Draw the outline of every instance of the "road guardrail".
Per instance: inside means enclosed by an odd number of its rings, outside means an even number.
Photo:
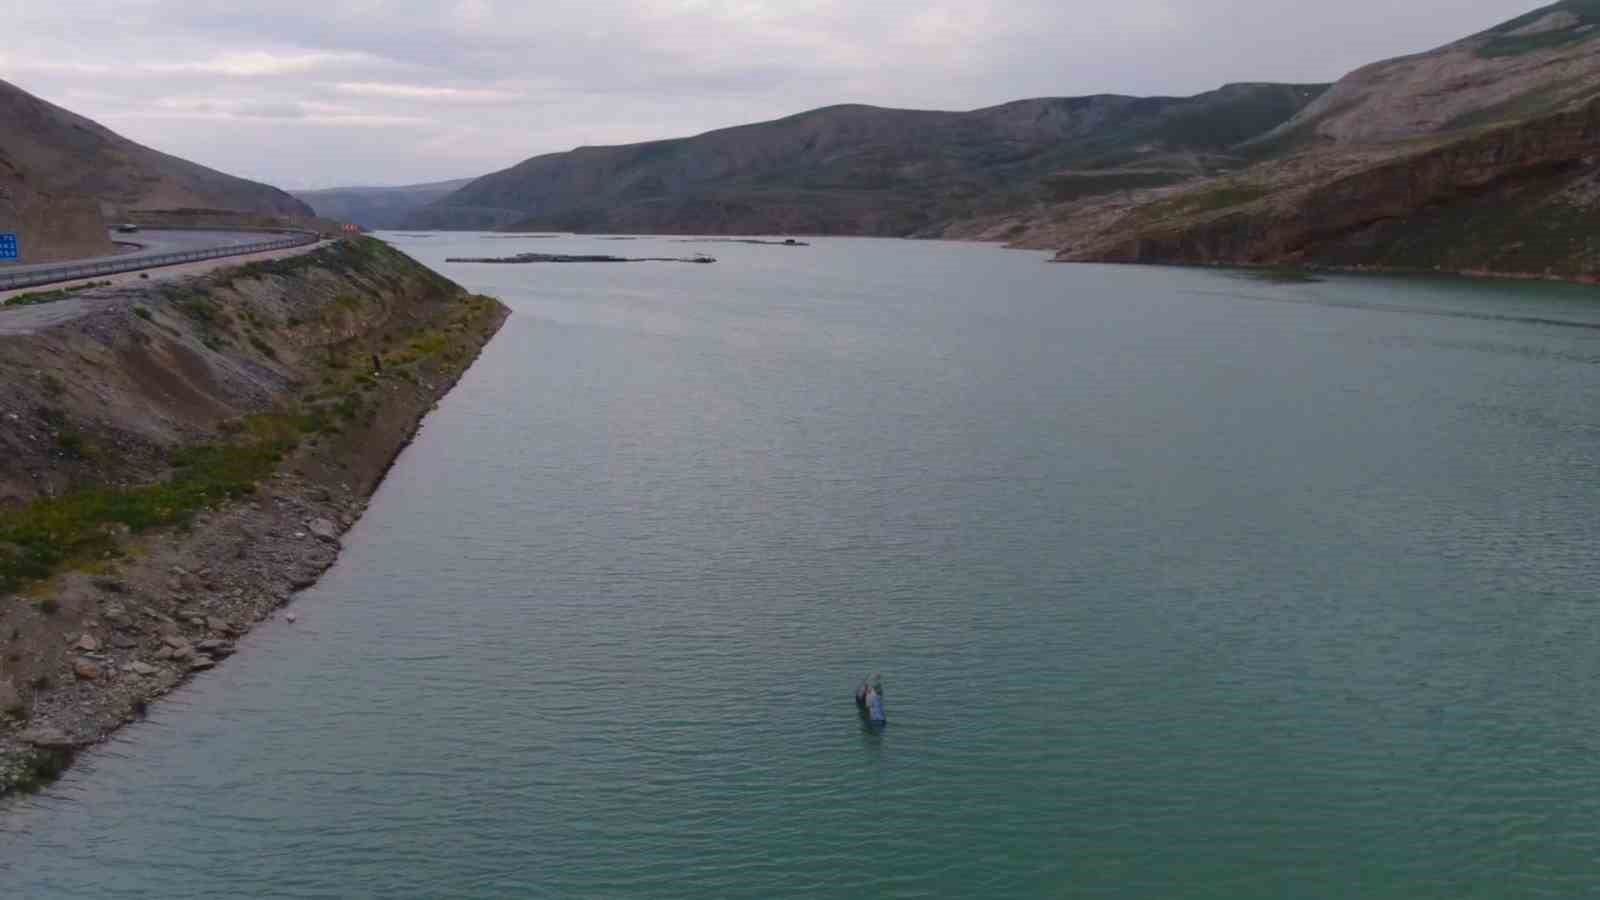
[[[11,274],[0,268],[0,291],[51,284],[63,281],[129,272],[178,264],[305,246],[317,242],[321,236],[312,232],[294,232],[290,235],[267,241],[138,257],[108,257],[97,260],[63,264]]]

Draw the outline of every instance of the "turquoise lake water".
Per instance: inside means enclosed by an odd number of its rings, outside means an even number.
[[[263,625],[226,664],[163,702],[44,793],[0,809],[0,895],[31,898],[683,898],[874,897],[1495,898],[1588,896],[1600,879],[1600,290],[1564,286],[1350,277],[1277,285],[1218,271],[1049,265],[1042,256],[979,245],[820,239],[810,247],[393,235],[393,243],[469,287],[502,297],[516,314],[402,457],[322,584],[295,600],[298,622]],[[470,266],[442,259],[526,251],[715,256],[718,265]],[[850,692],[871,671],[883,672],[890,725],[880,734],[862,729]]]

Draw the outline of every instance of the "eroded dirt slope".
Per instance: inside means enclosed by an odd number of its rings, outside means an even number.
[[[232,654],[235,640],[309,584],[337,556],[339,535],[360,515],[367,497],[425,415],[472,361],[508,313],[497,301],[474,296],[377,240],[361,239],[286,259],[235,267],[183,282],[102,291],[86,314],[33,335],[0,338],[0,792],[49,778],[79,749],[141,714],[146,703]]]

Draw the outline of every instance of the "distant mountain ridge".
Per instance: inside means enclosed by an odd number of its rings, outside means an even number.
[[[829,107],[765,123],[718,130],[694,137],[548,154],[476,180],[411,216],[408,226],[435,228],[508,228],[612,232],[910,234],[938,223],[1032,200],[1034,191],[1083,190],[1087,183],[1045,183],[1065,171],[1089,171],[1109,190],[1121,185],[1167,183],[1238,165],[1229,148],[1286,122],[1321,94],[1326,85],[1238,84],[1189,98],[1109,96],[1025,100],[969,112],[904,110],[855,105]]]
[[[1055,250],[1061,260],[1334,266],[1498,272],[1600,281],[1600,239],[1587,224],[1600,214],[1600,0],[1562,0],[1429,51],[1372,63],[1329,85],[1238,84],[1188,98],[1079,97],[1027,100],[964,113],[840,106],[686,138],[543,155],[481,178],[421,209],[405,223],[417,227],[660,233],[853,234],[975,238]]]
[[[389,187],[354,187],[296,191],[290,192],[298,199],[312,207],[319,216],[359,225],[368,230],[400,228],[412,214],[435,201],[464,187],[474,179],[467,178],[441,182]]]

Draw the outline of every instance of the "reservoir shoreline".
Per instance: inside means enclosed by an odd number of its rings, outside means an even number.
[[[1369,265],[1332,265],[1306,264],[1280,265],[1221,260],[1214,262],[1145,260],[1095,260],[1047,258],[1046,262],[1052,265],[1069,266],[1075,265],[1144,267],[1209,271],[1237,271],[1249,274],[1272,273],[1276,272],[1308,276],[1341,274],[1425,278],[1445,277],[1470,279],[1476,281],[1534,282],[1591,286],[1600,285],[1600,274],[1592,273],[1569,274],[1504,271],[1481,269],[1431,269]],[[1045,248],[973,239],[977,243],[999,243],[1006,249],[1043,252]]]
[[[91,558],[77,557],[47,579],[20,585],[0,610],[6,652],[0,682],[0,797],[52,782],[80,752],[142,717],[150,704],[233,654],[255,625],[270,618],[337,561],[341,535],[360,518],[370,497],[435,405],[449,393],[511,313],[501,303],[473,296],[403,255],[373,241],[302,257],[275,268],[230,270],[186,283],[88,299],[83,317],[0,344],[0,370],[19,385],[28,366],[47,366],[56,448],[35,457],[8,455],[0,484],[10,496],[0,508],[0,538],[30,511],[127,484],[181,483],[185,469],[165,461],[249,443],[257,429],[272,428],[272,460],[256,481],[167,527],[135,528],[114,520],[102,526],[111,539]],[[132,384],[156,385],[148,414],[189,423],[170,434],[129,434],[105,407]],[[109,366],[55,367],[63,348],[97,345],[128,350]],[[151,358],[191,365],[203,355],[204,371],[140,370]],[[27,397],[6,397],[8,425],[26,427]],[[240,340],[228,339],[210,316],[237,316]],[[70,457],[59,452],[63,433],[88,449]],[[197,319],[183,305],[203,303],[210,311]],[[152,488],[134,487],[121,496],[124,502]],[[178,346],[152,351],[159,339]]]

